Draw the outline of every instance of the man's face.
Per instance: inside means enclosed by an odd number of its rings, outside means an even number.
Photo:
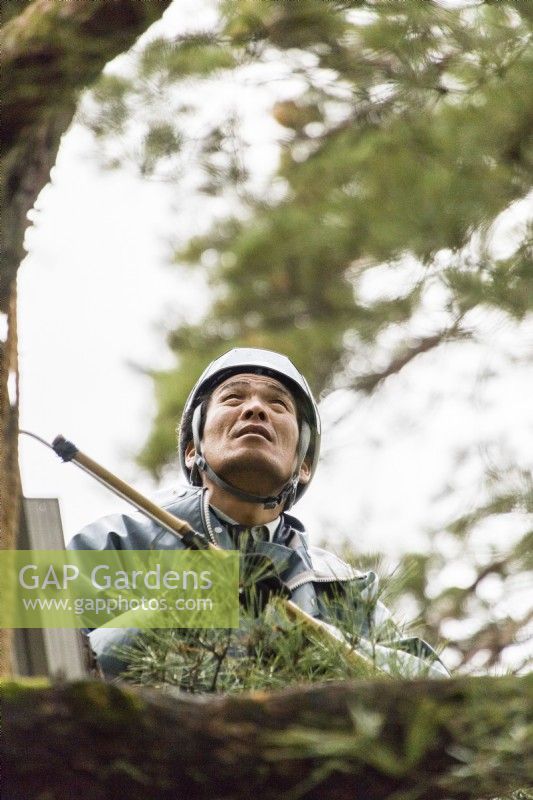
[[[299,434],[296,404],[290,392],[278,381],[269,377],[246,373],[230,377],[216,388],[209,399],[202,439],[203,454],[213,470],[228,482],[246,491],[263,495],[278,492],[292,475],[295,467]],[[186,463],[191,467],[194,460],[194,448],[190,444],[186,452]],[[306,464],[301,469],[301,479],[304,483],[310,475]]]

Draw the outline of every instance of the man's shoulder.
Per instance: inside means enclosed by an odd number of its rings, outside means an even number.
[[[365,581],[369,584],[373,584],[376,579],[375,573],[363,572],[359,570],[333,552],[319,547],[309,546],[309,553],[313,569],[316,575],[319,580],[326,580],[330,579],[338,581],[354,580]]]
[[[336,582],[357,581],[357,587],[362,597],[369,601],[374,600],[378,595],[379,580],[377,574],[372,571],[363,572],[359,570],[332,551],[319,547],[310,545],[308,534],[300,520],[289,514],[283,513],[285,525],[298,532],[299,538],[304,545],[311,564],[311,569],[317,581],[322,582]]]
[[[196,501],[202,492],[202,487],[192,486],[186,486],[166,487],[154,493],[151,498],[156,504],[165,509],[171,511],[172,508],[189,504],[192,501]]]
[[[68,543],[68,548],[80,550],[87,549],[145,549],[151,546],[155,538],[161,535],[163,529],[142,513],[133,509],[128,513],[117,513],[101,517],[83,527]],[[188,518],[198,506],[198,496],[201,491],[200,487],[177,487],[160,490],[151,497],[153,502],[176,516]],[[172,538],[169,546],[176,546],[176,539]]]

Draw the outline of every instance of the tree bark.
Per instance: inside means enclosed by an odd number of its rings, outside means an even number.
[[[190,798],[217,800],[297,798],[308,800],[422,800],[470,800],[493,797],[526,786],[532,780],[531,739],[533,680],[529,678],[466,678],[443,681],[386,681],[343,683],[295,687],[280,693],[198,697],[152,691],[137,691],[123,686],[91,682],[37,689],[11,684],[4,687],[3,721],[4,775],[2,798],[9,800],[40,796],[52,800],[126,798],[132,800],[172,800]]]
[[[2,290],[0,294],[0,310],[6,310],[11,284],[23,254],[23,235],[28,224],[27,215],[43,186],[48,182],[50,170],[54,164],[61,136],[72,120],[79,92],[94,80],[108,61],[129,48],[140,34],[163,13],[172,0],[34,0],[22,12],[8,20],[0,31],[3,112],[2,139],[2,189],[4,205],[6,238],[3,247]]]
[[[0,548],[14,547],[14,538],[19,522],[21,489],[18,462],[18,387],[17,350],[16,296],[14,284],[6,316],[7,330],[7,338],[0,343]],[[8,629],[0,629],[0,675],[10,674],[10,658],[12,638],[12,631]]]
[[[2,205],[2,239],[0,247],[0,314],[2,323],[0,343],[0,547],[15,547],[20,503],[20,480],[18,470],[18,397],[15,389],[17,368],[15,311],[17,269],[24,255],[23,238],[29,222],[27,215],[49,178],[62,136],[72,121],[79,92],[93,81],[108,61],[131,46],[139,35],[163,13],[172,0],[35,0],[29,4],[11,0],[6,6],[5,24],[0,30],[0,53],[2,109],[0,176],[0,197]],[[0,635],[0,675],[9,672],[9,634],[3,631]]]

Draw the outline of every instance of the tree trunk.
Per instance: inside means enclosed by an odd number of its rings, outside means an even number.
[[[20,491],[20,481],[18,463],[18,382],[17,357],[16,295],[13,283],[13,289],[5,318],[7,331],[5,340],[0,342],[0,548],[14,547],[14,537],[19,521]],[[8,629],[0,629],[0,675],[10,674],[10,659],[12,631]]]
[[[108,61],[131,46],[139,35],[163,13],[172,0],[34,0],[29,4],[13,1],[6,4],[6,21],[0,31],[2,113],[0,177],[0,195],[3,211],[0,256],[0,316],[2,321],[0,336],[0,548],[15,547],[20,499],[20,480],[18,470],[18,407],[15,309],[17,269],[24,255],[23,238],[29,222],[27,216],[41,190],[49,180],[50,171],[55,161],[61,138],[72,120],[79,92],[94,80]],[[9,635],[4,631],[0,636],[0,675],[9,672]]]
[[[173,696],[154,691],[138,691],[116,685],[90,682],[36,689],[12,684],[5,685],[3,711],[4,782],[2,798],[10,800],[39,796],[51,800],[126,798],[130,800],[193,798],[216,800],[298,798],[308,800],[422,800],[470,800],[488,798],[526,786],[532,778],[531,743],[532,707],[531,698],[533,682],[530,678],[466,678],[441,681],[377,681],[298,686],[279,693],[259,692],[245,695],[196,697],[177,693]]]

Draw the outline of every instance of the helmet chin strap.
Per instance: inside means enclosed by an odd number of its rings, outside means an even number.
[[[199,478],[200,472],[204,472],[209,479],[223,490],[245,501],[264,505],[264,509],[271,509],[282,503],[287,511],[294,502],[299,481],[300,470],[306,455],[309,446],[311,435],[310,427],[306,421],[302,421],[298,449],[296,466],[292,476],[282,489],[279,494],[267,496],[252,494],[224,481],[209,465],[202,453],[200,426],[202,404],[198,404],[194,411],[192,421],[193,441],[196,453],[193,467],[191,471],[191,480],[195,477],[195,470]]]

